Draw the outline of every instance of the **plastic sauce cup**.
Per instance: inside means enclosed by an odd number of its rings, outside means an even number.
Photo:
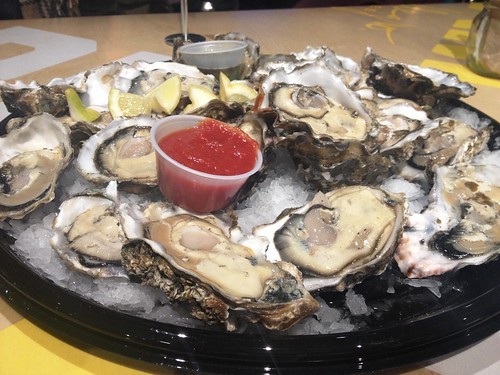
[[[204,73],[214,75],[218,80],[221,71],[231,80],[241,79],[241,75],[244,67],[245,53],[247,46],[246,42],[234,40],[217,40],[183,45],[178,50],[179,59],[183,63],[196,66]]]
[[[158,121],[151,129],[151,140],[156,154],[159,189],[166,198],[173,203],[189,211],[197,213],[207,213],[223,209],[228,206],[249,177],[258,171],[262,164],[262,153],[257,150],[257,159],[253,169],[243,174],[227,176],[210,174],[187,167],[172,158],[158,146],[162,138],[176,131],[193,127],[203,121],[206,117],[187,115],[173,115]]]

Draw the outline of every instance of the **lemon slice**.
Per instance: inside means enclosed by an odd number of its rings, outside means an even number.
[[[228,77],[223,73],[221,72],[219,77],[220,89],[220,96],[223,101],[230,102],[237,102],[242,103],[254,100],[258,94],[256,90],[249,86],[245,83],[240,81],[230,81]]]
[[[108,99],[108,104],[109,110],[113,118],[122,117],[133,117],[138,116],[144,114],[149,114],[151,110],[149,103],[143,96],[135,94],[123,92],[117,89],[113,88],[110,91]]]
[[[166,114],[170,114],[174,111],[178,104],[181,98],[181,79],[179,75],[174,75],[145,95],[146,100],[150,102],[150,106],[153,111],[158,113],[165,112]]]
[[[190,85],[188,89],[188,93],[191,104],[186,106],[183,112],[186,113],[192,112],[196,109],[205,105],[212,100],[219,98],[213,91],[206,87],[198,85]]]
[[[102,115],[97,111],[91,108],[88,108],[84,106],[77,92],[73,88],[69,88],[65,90],[65,95],[67,99],[70,115],[74,121],[78,121],[91,122],[97,119]]]

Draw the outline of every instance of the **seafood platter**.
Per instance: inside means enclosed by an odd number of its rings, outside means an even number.
[[[179,62],[174,53],[173,61],[124,63],[116,61],[44,84],[0,81],[0,95],[10,115],[4,120],[0,140],[0,197],[1,239],[0,284],[3,295],[40,324],[69,339],[156,364],[209,372],[287,372],[370,371],[403,365],[449,353],[496,332],[500,327],[500,135],[498,122],[461,101],[475,93],[476,88],[449,73],[388,60],[368,47],[359,63],[326,47],[305,47],[303,51],[276,55],[261,55],[258,42],[238,33],[228,33],[215,38],[248,42],[241,78],[211,75]],[[194,115],[218,120],[241,131],[257,145],[263,164],[224,208],[209,212],[196,212],[179,206],[164,198],[158,188],[157,164],[149,133],[154,124],[167,116]]]

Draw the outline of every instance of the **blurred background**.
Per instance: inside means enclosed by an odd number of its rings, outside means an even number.
[[[300,7],[336,6],[359,5],[385,4],[396,3],[432,3],[443,2],[443,0],[379,0],[281,0],[277,1],[263,0],[214,0],[210,1],[200,0],[189,0],[189,11],[193,12],[212,11],[241,10],[268,9],[280,9]],[[118,13],[122,12],[126,13],[133,12],[155,13],[170,12],[180,12],[180,7],[179,0],[92,0],[79,0],[82,15],[88,15],[95,11],[99,4],[103,5],[107,3],[115,3],[110,10]]]
[[[147,13],[180,13],[180,0],[0,0],[0,19],[38,18],[45,17],[90,16]],[[277,1],[261,0],[214,0],[210,1],[200,0],[189,0],[189,12],[240,10],[296,8],[307,7],[334,6],[359,5],[432,3],[453,2],[464,2],[464,0],[281,0]]]

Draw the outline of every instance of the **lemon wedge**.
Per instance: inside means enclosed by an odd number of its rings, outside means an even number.
[[[123,92],[113,87],[110,91],[108,99],[108,104],[109,110],[113,118],[122,117],[133,117],[138,116],[144,114],[149,114],[151,110],[149,103],[143,96],[135,94]]]
[[[192,103],[186,106],[183,112],[186,113],[192,112],[196,109],[205,105],[209,102],[214,99],[218,99],[218,97],[213,91],[206,87],[198,85],[189,85],[188,92],[189,98]]]
[[[68,104],[70,115],[74,121],[78,121],[91,122],[97,119],[101,116],[100,112],[90,108],[85,107],[80,98],[77,92],[73,88],[69,88],[65,90],[65,94]]]
[[[231,81],[225,74],[221,72],[219,77],[220,89],[220,96],[223,101],[230,102],[237,102],[242,103],[254,100],[258,94],[256,90],[249,86],[245,83],[240,81]]]
[[[159,113],[164,112],[167,114],[171,114],[177,106],[181,98],[181,79],[179,75],[173,75],[151,91],[147,93],[145,97],[147,101],[149,101],[151,109],[155,112]]]

